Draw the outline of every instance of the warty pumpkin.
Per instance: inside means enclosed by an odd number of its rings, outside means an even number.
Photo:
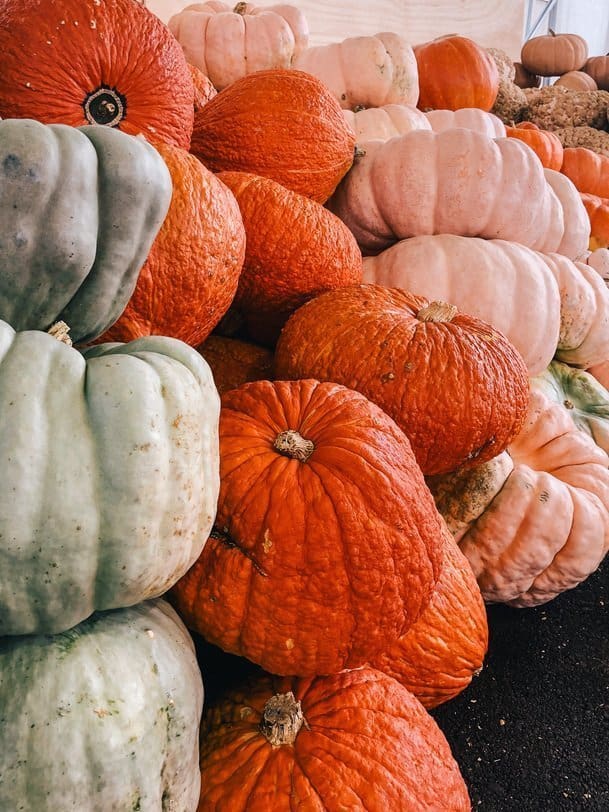
[[[528,375],[523,359],[506,338],[494,328],[444,302],[434,302],[399,289],[368,284],[329,291],[306,303],[289,319],[280,336],[275,352],[275,374],[277,378],[313,378],[340,383],[364,394],[392,417],[408,436],[418,463],[425,475],[454,470],[461,465],[489,459],[504,449],[519,429],[526,414],[528,395]]]
[[[203,701],[203,687],[190,635],[166,601],[149,601],[131,608],[96,614],[71,630],[52,636],[31,636],[0,639],[0,698],[4,746],[0,750],[0,808],[27,812],[56,812],[61,809],[97,810],[170,809],[196,811],[200,790],[198,731]]]
[[[28,0],[5,0],[0,9],[0,51],[2,55],[2,69],[0,77],[0,117],[5,118],[32,118],[44,123],[63,123],[73,126],[95,124],[115,127],[131,134],[144,133],[148,138],[188,148],[192,132],[194,91],[192,77],[180,46],[164,24],[135,0],[43,0],[33,3]]]
[[[47,329],[57,320],[69,320],[74,341],[86,341],[98,336],[119,317],[135,287],[138,275],[168,210],[172,193],[172,179],[159,153],[142,138],[135,138],[109,128],[93,127],[76,128],[63,125],[45,125],[30,119],[7,119],[0,122],[0,147],[2,228],[0,238],[0,316],[18,330]]]
[[[291,190],[322,203],[326,201],[353,162],[355,135],[346,122],[339,104],[319,79],[299,70],[277,69],[257,72],[233,83],[197,113],[190,151],[212,171],[243,171],[269,177]]]
[[[309,30],[305,15],[295,6],[285,4],[260,7],[246,2],[237,2],[234,6],[217,0],[191,4],[170,17],[167,24],[169,29],[181,45],[188,63],[193,64],[208,76],[217,90],[222,90],[236,80],[256,71],[274,68],[291,68],[295,58],[308,46]]]
[[[273,354],[269,349],[244,341],[219,335],[211,335],[197,348],[210,367],[218,393],[222,395],[227,391],[237,388],[247,382],[272,379],[273,361]]]
[[[194,66],[189,64],[189,68],[193,79],[194,91],[194,109],[195,113],[199,110],[212,98],[217,95],[217,91],[209,78],[204,73]]]
[[[0,635],[55,633],[72,627],[97,610],[130,605],[165,592],[197,558],[212,526],[219,488],[218,431],[219,400],[208,365],[195,350],[178,341],[163,337],[144,338],[126,345],[100,345],[83,354],[41,331],[16,332],[7,324],[0,321],[0,464],[4,472],[0,491]]]
[[[578,71],[585,65],[588,55],[588,44],[580,35],[568,33],[556,33],[551,30],[547,33],[530,39],[523,44],[521,51],[521,62],[525,69],[531,73],[540,76],[559,76],[571,71]]]
[[[456,110],[443,110],[439,109],[428,111],[425,115],[434,132],[440,132],[446,129],[459,128],[459,127],[480,132],[491,138],[506,137],[506,128],[503,122],[495,114],[476,108],[461,108]]]
[[[401,104],[389,104],[378,107],[363,108],[354,110],[343,110],[345,120],[355,133],[358,145],[370,140],[387,140],[392,137],[417,129],[431,129],[430,123],[422,112],[413,106]]]
[[[226,651],[241,655],[275,674],[309,676],[358,667],[395,641],[418,617],[428,602],[442,568],[441,522],[405,435],[379,408],[358,393],[333,383],[304,380],[248,383],[223,395],[220,423],[221,490],[215,527],[199,559],[171,590],[171,600],[187,626]]]
[[[524,121],[512,127],[508,126],[506,130],[507,137],[517,138],[527,144],[538,156],[544,167],[554,170],[560,171],[562,165],[563,153],[563,147],[558,137],[550,131],[542,130],[535,124]]]
[[[234,812],[266,812],[299,807],[314,812],[369,809],[405,810],[426,809],[449,812],[467,812],[471,807],[468,791],[445,738],[436,723],[415,698],[396,681],[376,669],[366,668],[313,679],[281,679],[265,675],[222,695],[203,720],[201,740],[201,798],[197,812],[225,809]]]

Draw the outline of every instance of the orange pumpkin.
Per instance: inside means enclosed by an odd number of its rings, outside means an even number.
[[[528,373],[523,359],[505,337],[486,323],[457,311],[455,305],[429,301],[402,290],[373,284],[332,290],[303,305],[288,321],[276,346],[275,373],[278,378],[314,377],[320,380],[331,380],[360,391],[392,417],[407,434],[420,467],[426,475],[450,471],[462,465],[491,458],[504,449],[524,421],[528,399]]]
[[[522,122],[512,127],[506,126],[506,134],[508,137],[517,138],[527,144],[538,156],[543,166],[556,171],[560,171],[563,159],[563,147],[561,142],[557,136],[550,131],[542,130],[535,124],[531,122]]]
[[[247,382],[272,379],[273,355],[270,350],[241,340],[217,335],[210,335],[197,349],[210,366],[218,393],[222,395],[229,390],[237,388]]]
[[[594,195],[604,198],[609,198],[609,157],[603,155],[583,147],[565,148],[563,152],[563,164],[560,171],[569,178],[580,192]]]
[[[217,92],[210,79],[201,71],[193,65],[189,65],[194,85],[194,107],[195,113],[200,109],[217,94]]]
[[[590,194],[582,193],[581,198],[583,202],[590,220],[591,229],[590,244],[590,250],[593,251],[599,248],[605,248],[609,247],[609,199],[596,196]]]
[[[322,203],[326,201],[353,163],[355,134],[346,122],[339,104],[318,78],[300,71],[275,69],[258,72],[235,82],[215,97],[196,114],[191,150],[211,171],[243,171],[269,177],[291,190]]]
[[[418,107],[423,110],[441,109],[478,108],[489,112],[493,106],[499,89],[499,73],[495,62],[488,52],[469,38],[456,35],[448,35],[414,47],[419,75],[419,94]]]
[[[442,542],[440,518],[406,438],[391,419],[361,395],[337,384],[306,381],[253,382],[224,394],[220,422],[221,489],[215,528],[199,559],[173,589],[172,601],[186,624],[223,650],[244,656],[273,673],[308,676],[361,666],[377,653],[389,646],[415,621],[429,601],[441,569]]]
[[[139,275],[135,290],[121,317],[99,340],[126,342],[144,335],[164,335],[178,338],[194,346],[202,342],[226,312],[235,294],[245,254],[245,231],[236,199],[223,183],[186,151],[167,145],[158,145],[158,149],[170,170],[173,182],[173,195],[168,214]]]
[[[562,34],[557,34],[550,29],[549,33],[531,38],[523,44],[521,51],[521,62],[525,69],[534,74],[541,76],[560,76],[568,72],[580,70],[586,62],[588,54],[588,47],[586,41],[579,35],[566,33]]]
[[[144,133],[148,138],[188,148],[193,126],[193,81],[180,46],[160,20],[135,0],[37,0],[11,0],[0,5],[0,51],[2,55],[2,69],[0,73],[0,117],[5,118],[31,118],[46,123],[63,123],[75,126],[94,124],[113,126],[131,134]]]
[[[468,791],[442,731],[417,700],[395,680],[370,667],[312,680],[282,679],[264,675],[223,695],[204,717],[201,734],[201,795],[198,811],[225,810],[259,812],[300,809],[304,812],[351,810],[434,810],[438,812],[468,812],[471,808]]]
[[[595,81],[599,89],[609,91],[609,54],[589,57],[582,69],[585,72]]]
[[[246,255],[234,304],[244,315],[248,333],[254,340],[264,344],[274,344],[283,326],[292,312],[311,298],[326,290],[360,282],[362,277],[362,256],[354,236],[343,222],[320,204],[285,188],[271,179],[247,173],[223,172],[217,176],[231,189],[239,204],[246,232]]]

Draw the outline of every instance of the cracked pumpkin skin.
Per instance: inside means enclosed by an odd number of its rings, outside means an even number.
[[[221,490],[215,531],[207,542],[202,556],[173,589],[170,598],[187,625],[224,650],[245,657],[276,674],[311,676],[360,666],[399,637],[425,609],[441,570],[443,550],[442,523],[406,438],[391,419],[361,395],[336,384],[307,381],[252,382],[224,395],[220,423]]]
[[[371,668],[367,668],[314,679],[282,679],[265,675],[224,695],[203,720],[201,740],[201,796],[197,812],[220,810],[261,812],[299,810],[310,812],[343,812],[347,810],[389,811],[432,810],[439,812],[467,812],[472,808],[467,789],[444,734],[418,701],[395,680]]]

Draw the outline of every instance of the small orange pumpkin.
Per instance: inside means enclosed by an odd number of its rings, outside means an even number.
[[[609,199],[600,197],[582,192],[581,197],[590,220],[591,229],[590,244],[590,250],[593,251],[599,248],[605,248],[609,247]]]
[[[594,195],[604,198],[609,198],[609,157],[603,155],[583,147],[575,147],[573,148],[565,148],[563,152],[563,163],[560,171],[569,178],[580,192]]]
[[[560,171],[563,159],[563,147],[561,142],[557,136],[550,131],[542,130],[535,124],[531,122],[521,122],[514,126],[506,126],[506,134],[508,137],[517,138],[531,147],[541,160],[543,166],[556,171]]]
[[[245,383],[258,380],[267,380],[272,378],[273,355],[270,350],[242,340],[216,335],[210,335],[197,349],[210,366],[216,387],[220,395]]]

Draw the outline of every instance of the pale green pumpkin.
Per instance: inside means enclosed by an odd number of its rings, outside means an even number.
[[[39,331],[17,332],[0,321],[0,629],[0,634],[56,633],[77,624],[96,610],[128,606],[167,591],[198,557],[213,525],[219,488],[219,460],[218,437],[219,399],[209,367],[195,350],[175,339],[149,336],[124,345],[101,345],[84,354]]]
[[[142,137],[131,136],[112,128],[97,126],[75,128],[61,124],[46,125],[32,120],[7,119],[0,122],[0,317],[18,330],[48,329],[58,318],[69,322],[74,342],[86,342],[102,334],[122,313],[136,285],[137,278],[167,212],[172,194],[172,179],[160,154]]]
[[[172,608],[160,599],[126,609],[97,614],[70,631],[56,635],[0,639],[0,809],[9,812],[161,812],[195,812],[199,797],[198,732],[203,700],[203,688],[191,638]]]

